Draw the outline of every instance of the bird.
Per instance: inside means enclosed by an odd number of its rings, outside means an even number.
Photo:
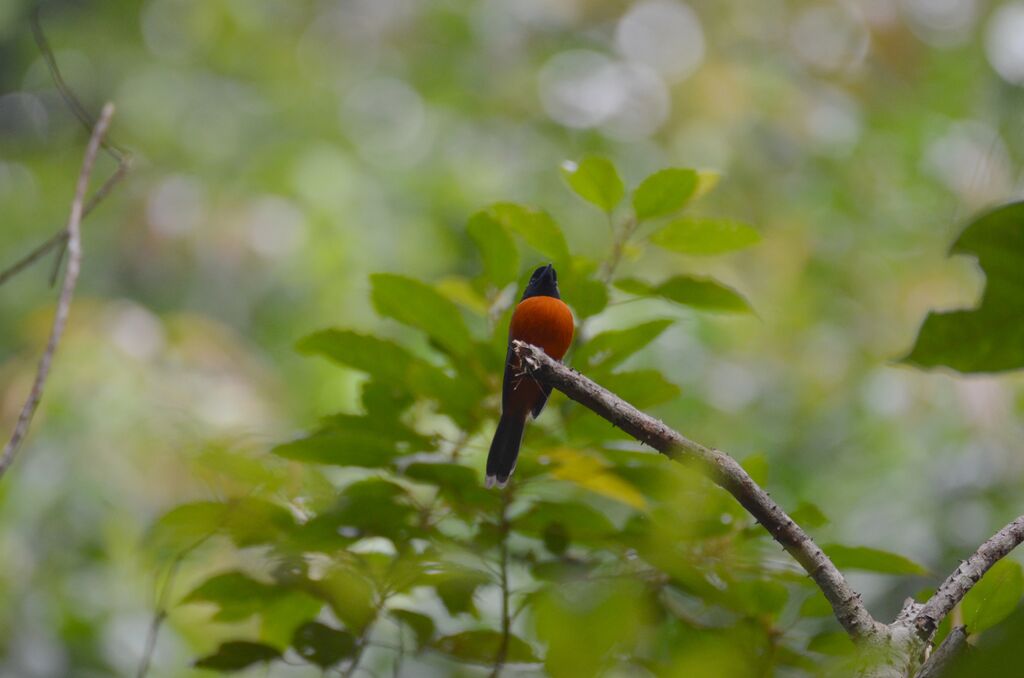
[[[485,487],[504,487],[515,468],[527,420],[540,414],[551,392],[551,386],[542,384],[524,373],[520,360],[512,348],[512,341],[517,340],[537,346],[553,359],[561,360],[569,349],[574,335],[574,321],[572,312],[560,298],[556,269],[549,263],[534,271],[512,316],[509,327],[509,342],[504,371],[502,395],[502,411],[487,457]]]

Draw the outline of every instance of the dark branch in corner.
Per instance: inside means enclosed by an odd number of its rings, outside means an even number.
[[[1020,516],[1005,526],[985,542],[942,583],[931,598],[923,606],[915,617],[915,625],[917,633],[922,640],[930,640],[939,624],[954,608],[993,565],[1008,554],[1024,541],[1024,516]]]
[[[28,429],[40,401],[56,350],[65,328],[80,270],[81,258],[80,224],[84,214],[85,196],[101,142],[109,126],[114,110],[113,104],[108,103],[104,107],[97,123],[92,132],[79,175],[69,218],[65,232],[67,236],[68,264],[60,294],[53,324],[46,348],[40,361],[29,396],[22,409],[13,432],[0,457],[0,479],[11,465]]]
[[[836,618],[849,635],[856,639],[868,639],[886,632],[886,627],[871,616],[856,593],[830,559],[800,527],[758,486],[735,460],[723,452],[702,446],[639,410],[589,379],[547,356],[541,349],[515,340],[513,348],[525,372],[556,388],[637,439],[676,461],[695,465],[714,482],[734,496],[739,502],[806,571],[822,591],[832,607]]]
[[[957,626],[951,630],[947,637],[925,662],[914,678],[942,678],[950,666],[966,645],[967,633],[965,626]]]

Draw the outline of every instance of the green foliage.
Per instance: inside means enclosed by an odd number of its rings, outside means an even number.
[[[638,220],[642,220],[669,215],[683,208],[696,192],[699,181],[697,171],[690,169],[671,168],[659,171],[646,178],[636,189],[633,196],[633,206]]]
[[[736,291],[722,284],[710,279],[679,275],[671,278],[657,285],[653,285],[635,278],[624,279],[617,282],[616,286],[623,291],[639,296],[653,296],[660,297],[679,304],[703,310],[726,312],[752,312],[748,302]]]
[[[561,170],[562,176],[577,195],[608,213],[612,212],[621,201],[625,192],[625,188],[616,168],[608,159],[599,157],[587,157],[578,163],[569,161],[563,163]]]
[[[577,407],[552,405],[530,432],[513,483],[502,493],[483,488],[480,465],[494,421],[511,308],[497,306],[509,281],[523,282],[534,266],[518,250],[522,244],[559,265],[561,289],[582,324],[618,299],[658,298],[699,310],[750,312],[740,294],[716,281],[679,272],[656,284],[620,275],[616,265],[571,255],[557,222],[542,210],[501,202],[471,216],[467,230],[483,262],[481,277],[464,283],[460,294],[395,273],[372,275],[371,299],[377,312],[408,330],[395,341],[343,329],[324,329],[299,340],[298,350],[364,374],[359,412],[325,416],[310,433],[272,448],[274,455],[309,473],[331,466],[338,473],[313,500],[285,509],[280,494],[181,506],[158,520],[150,536],[155,549],[168,558],[213,535],[241,547],[260,546],[277,566],[272,580],[233,570],[212,576],[183,597],[182,604],[211,607],[213,620],[249,629],[242,638],[201,661],[208,667],[239,667],[277,657],[256,640],[277,652],[286,648],[318,667],[352,671],[370,638],[392,647],[394,662],[423,654],[465,664],[540,663],[551,676],[589,676],[612,670],[687,675],[723,665],[739,677],[782,666],[813,667],[813,656],[847,654],[847,648],[826,629],[802,645],[781,640],[776,627],[791,609],[808,621],[828,615],[820,594],[807,596],[807,580],[767,563],[766,536],[730,498],[657,455],[620,448],[622,432]],[[652,318],[590,335],[584,330],[571,360],[580,369],[640,408],[676,401],[682,391],[657,369],[623,367],[673,326],[672,318]],[[625,217],[612,251],[643,245],[634,220],[673,214],[708,187],[710,179],[692,170],[664,170],[645,180],[633,195],[635,215]],[[756,242],[756,232],[734,221],[684,218],[671,221],[653,235],[653,243],[688,253],[725,253]],[[625,191],[611,162],[590,158],[566,173],[566,181],[580,196],[611,213]],[[899,575],[923,574],[923,568],[901,556],[861,547],[835,545],[826,548],[841,567]],[[525,615],[506,637],[496,599],[503,595]],[[694,622],[694,609],[733,621],[733,631],[716,630]],[[769,459],[755,453],[743,465],[758,482],[768,482]],[[795,513],[812,528],[828,523],[819,508],[804,502]],[[518,583],[502,595],[503,578],[511,571]],[[478,294],[484,303],[463,302]]]
[[[1019,563],[1008,559],[1004,559],[997,562],[967,594],[961,604],[964,623],[970,633],[979,633],[993,627],[1011,614],[1017,606],[1024,592],[1024,573]]]
[[[324,669],[331,667],[352,656],[356,647],[355,638],[349,633],[325,625],[317,622],[307,622],[296,630],[293,639],[292,644],[296,651],[303,659]]]
[[[281,653],[274,648],[263,644],[244,641],[230,641],[221,645],[215,653],[199,659],[195,662],[195,667],[223,672],[232,672],[242,670],[255,664],[269,662],[280,658]]]
[[[1016,202],[998,208],[972,221],[952,246],[952,254],[974,255],[986,276],[986,286],[979,306],[975,310],[944,313],[930,313],[922,324],[914,347],[904,361],[922,367],[946,366],[961,372],[998,372],[1024,368],[1024,202]]]
[[[837,544],[828,544],[821,547],[839,568],[853,569],[880,573],[900,575],[926,575],[929,571],[919,564],[903,556],[877,549],[861,546],[854,547]]]
[[[435,649],[463,662],[489,665],[494,663],[502,643],[502,633],[492,630],[471,630],[439,638],[432,645]],[[505,661],[512,664],[523,663],[533,663],[538,661],[529,644],[514,635],[509,635]]]
[[[519,263],[518,251],[514,240],[503,224],[485,211],[472,216],[467,225],[467,232],[476,244],[480,251],[485,270],[491,282],[500,287],[516,280],[518,275]]]
[[[663,248],[684,254],[701,255],[714,255],[745,248],[755,244],[760,240],[759,233],[749,225],[733,220],[713,218],[683,217],[670,222],[651,235],[651,242]]]

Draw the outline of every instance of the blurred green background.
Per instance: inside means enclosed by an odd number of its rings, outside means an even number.
[[[84,269],[69,328],[31,436],[17,464],[0,482],[0,676],[133,675],[152,615],[157,571],[138,546],[153,518],[180,502],[231,495],[233,481],[218,454],[244,450],[256,456],[326,414],[356,408],[360,376],[294,354],[295,339],[329,325],[402,333],[370,311],[367,274],[390,270],[444,284],[479,273],[481,262],[464,228],[470,214],[497,200],[543,206],[559,220],[574,252],[602,259],[611,243],[604,218],[566,190],[557,168],[564,160],[596,152],[614,160],[630,184],[665,165],[715,169],[724,179],[696,212],[733,216],[758,226],[764,241],[744,254],[685,265],[727,281],[751,301],[756,317],[701,315],[646,300],[617,307],[587,327],[588,333],[646,317],[680,319],[633,363],[658,369],[683,392],[657,414],[692,437],[741,457],[764,454],[772,495],[786,508],[813,501],[832,518],[814,537],[894,550],[943,573],[1024,507],[1024,379],[923,372],[899,365],[926,311],[973,304],[985,281],[972,260],[945,256],[950,244],[971,214],[1024,193],[1024,3],[965,0],[737,1],[464,0],[85,0],[43,3],[42,21],[65,79],[91,112],[110,99],[118,106],[110,138],[136,155],[135,170],[84,226]],[[17,259],[64,223],[86,135],[59,97],[29,30],[30,1],[1,0],[0,22],[0,268]],[[0,288],[0,424],[11,430],[49,329],[55,296],[48,259]],[[208,629],[184,611],[162,633],[151,676],[184,676]],[[902,599],[930,582],[852,574],[875,616],[891,620]],[[678,255],[651,252],[641,272],[667,275],[681,266]],[[630,251],[622,272],[639,273],[638,252]],[[273,675],[306,675],[279,665]],[[104,157],[98,177],[114,169]]]

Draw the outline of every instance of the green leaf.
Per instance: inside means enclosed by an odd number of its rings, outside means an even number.
[[[579,318],[583,319],[600,313],[607,305],[608,300],[607,287],[603,282],[592,277],[593,270],[589,270],[585,263],[576,257],[570,270],[559,272],[562,297],[571,307]]]
[[[490,630],[471,630],[439,638],[433,645],[434,649],[466,663],[493,664],[498,654],[502,641],[501,633]],[[509,635],[505,659],[507,663],[534,663],[539,661],[529,644],[515,635]]]
[[[607,331],[596,335],[583,344],[574,357],[574,363],[589,368],[601,367],[603,369],[610,369],[618,365],[659,337],[675,321],[667,319],[647,322],[627,329]]]
[[[806,528],[814,528],[821,527],[829,523],[827,516],[815,504],[805,501],[801,501],[791,514],[791,518],[798,524]]]
[[[336,617],[342,621],[348,629],[355,633],[360,633],[375,619],[377,612],[375,602],[373,582],[349,566],[338,566],[326,573],[322,578],[315,580],[306,580],[302,585],[303,590],[326,602],[330,606]]]
[[[807,646],[807,650],[833,656],[843,656],[851,654],[855,649],[853,642],[845,632],[833,631],[821,633],[811,638]]]
[[[500,508],[500,496],[485,489],[475,471],[461,464],[416,462],[405,468],[404,475],[413,480],[435,486],[441,496],[448,500],[456,510],[467,510],[474,513],[478,510],[490,511]]]
[[[673,400],[680,395],[680,388],[669,381],[657,370],[635,370],[637,371],[619,372],[606,375],[599,375],[599,383],[606,388],[636,407],[641,409],[664,403]]]
[[[485,213],[511,231],[518,234],[534,249],[558,263],[569,261],[569,252],[564,236],[556,223],[546,212],[521,205],[510,203],[498,203],[486,209]]]
[[[1024,574],[1019,563],[1003,558],[990,568],[981,579],[967,594],[961,603],[965,624],[971,633],[979,633],[996,625],[1013,612],[1024,593]]]
[[[493,284],[500,288],[516,280],[519,266],[519,254],[514,240],[502,223],[486,212],[478,212],[471,217],[467,226],[467,232],[480,250],[487,276]]]
[[[556,502],[542,501],[537,503],[521,516],[512,522],[518,531],[546,535],[553,540],[557,534],[571,542],[593,543],[601,541],[614,533],[614,527],[605,515],[586,504],[570,501],[562,501]]]
[[[410,610],[398,608],[392,608],[387,613],[411,629],[415,635],[417,643],[417,647],[422,647],[430,643],[433,638],[435,631],[435,625],[432,618],[424,614]]]
[[[281,654],[278,650],[268,645],[246,641],[230,641],[222,644],[215,653],[202,658],[195,662],[195,667],[224,672],[232,672],[241,670],[258,663],[269,662],[280,658]]]
[[[964,373],[997,372],[1024,368],[1024,201],[1004,205],[970,223],[952,247],[952,254],[974,254],[986,276],[986,285],[980,304],[976,309],[944,313],[930,313],[923,322],[913,348],[903,361],[921,367],[945,366]]]
[[[782,583],[764,579],[744,580],[736,582],[730,587],[729,593],[736,607],[747,614],[756,615],[775,616],[779,614],[785,605],[788,598],[788,590]]]
[[[336,629],[317,622],[309,622],[296,629],[292,641],[292,645],[300,656],[307,661],[324,669],[331,667],[352,656],[356,646],[355,638],[348,632]]]
[[[678,275],[655,286],[637,279],[627,279],[616,281],[615,286],[626,292],[640,296],[658,296],[673,302],[703,310],[722,312],[736,312],[749,313],[751,309],[747,301],[734,290],[716,281],[709,279]]]
[[[491,582],[490,577],[485,573],[465,567],[447,565],[440,571],[430,573],[425,579],[425,583],[434,587],[449,613],[454,615],[466,612],[476,615],[474,600],[476,589]]]
[[[610,214],[622,199],[625,191],[623,183],[613,163],[604,157],[587,157],[579,162],[567,161],[562,164],[561,171],[563,177],[574,192],[582,198]]]
[[[238,571],[232,571],[211,577],[184,597],[183,603],[210,603],[216,605],[218,610],[212,619],[217,621],[228,622],[243,620],[262,611],[272,600],[292,595],[292,591],[282,587],[257,581]]]
[[[929,572],[925,567],[903,556],[882,550],[862,546],[854,547],[837,544],[829,544],[822,547],[825,552],[833,561],[836,566],[841,569],[851,569],[898,575],[924,575]]]
[[[757,453],[746,456],[740,463],[742,467],[755,482],[764,487],[768,483],[769,463],[767,457],[762,453]]]
[[[476,419],[473,414],[485,395],[481,384],[471,379],[452,379],[440,369],[412,355],[408,350],[392,342],[346,330],[330,329],[316,332],[298,341],[297,348],[301,353],[323,356],[335,362],[369,374],[380,384],[373,392],[379,394],[384,388],[434,400],[442,411],[464,427],[470,428]],[[397,400],[393,394],[390,400]]]
[[[809,597],[804,600],[800,608],[800,617],[829,617],[833,615],[833,610],[831,605],[821,592],[815,588]]]
[[[392,274],[374,274],[370,276],[372,286],[371,297],[376,310],[381,314],[423,331],[443,348],[453,355],[462,356],[469,354],[473,347],[471,335],[457,306],[430,286],[416,279]]]
[[[382,441],[376,438],[351,432],[337,431],[322,431],[310,436],[279,445],[272,449],[272,453],[287,459],[308,463],[374,468],[387,466],[396,454],[392,441]]]
[[[226,509],[225,504],[218,502],[196,502],[177,506],[163,515],[149,528],[145,540],[147,547],[161,559],[173,558],[223,528]]]
[[[710,192],[715,188],[721,179],[721,175],[717,172],[709,170],[697,170],[697,186],[692,195],[690,201],[696,200]]]
[[[634,191],[633,204],[637,219],[642,220],[666,215],[679,210],[687,203],[694,194],[698,185],[698,173],[693,169],[668,168],[657,172],[647,177]]]
[[[699,255],[712,255],[742,249],[757,243],[760,239],[759,233],[752,227],[741,222],[727,219],[696,217],[683,217],[671,221],[650,236],[651,242],[663,248],[684,254]]]

